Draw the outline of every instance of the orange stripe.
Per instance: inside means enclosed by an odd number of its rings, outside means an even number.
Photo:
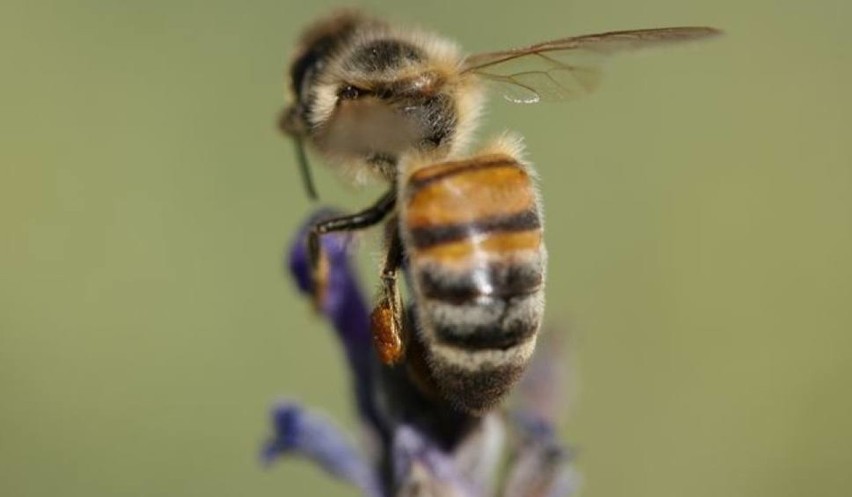
[[[512,251],[537,250],[541,248],[542,242],[542,233],[540,229],[519,232],[495,232],[480,240],[467,239],[433,246],[425,249],[415,251],[412,255],[414,259],[425,258],[433,259],[445,263],[455,263],[464,262],[475,257],[484,257],[489,254],[497,257],[509,255]]]
[[[534,208],[535,196],[529,176],[522,168],[515,166],[464,171],[428,184],[413,194],[407,203],[405,223],[411,228],[447,224],[467,223],[486,217],[494,217],[519,213]]]

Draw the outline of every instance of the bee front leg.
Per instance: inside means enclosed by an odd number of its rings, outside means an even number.
[[[398,362],[404,356],[403,324],[403,310],[398,282],[399,269],[402,265],[403,257],[403,248],[396,223],[392,223],[392,230],[389,236],[386,258],[380,275],[381,283],[380,296],[371,316],[371,321],[374,345],[382,363],[390,365]]]
[[[322,220],[314,224],[308,235],[307,242],[315,304],[319,306],[323,300],[327,283],[327,261],[324,260],[322,252],[321,237],[326,234],[334,232],[360,230],[374,225],[380,222],[394,209],[396,200],[396,192],[394,188],[386,193],[375,203],[366,209],[355,214]]]

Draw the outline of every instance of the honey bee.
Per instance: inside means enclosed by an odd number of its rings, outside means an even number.
[[[656,45],[706,38],[720,32],[708,27],[678,27],[624,31],[565,38],[516,49],[463,56],[454,43],[432,34],[399,27],[354,11],[341,11],[315,22],[302,35],[289,70],[292,103],[283,111],[278,127],[294,140],[306,190],[312,198],[316,197],[305,154],[306,143],[333,166],[360,184],[374,178],[389,183],[389,190],[364,211],[316,223],[308,239],[317,298],[321,300],[324,286],[319,238],[329,232],[364,229],[389,219],[380,293],[372,318],[375,347],[382,362],[393,365],[409,354],[425,386],[461,410],[480,414],[501,400],[518,379],[533,351],[543,312],[546,253],[542,238],[542,215],[531,166],[524,161],[519,138],[503,137],[470,156],[467,151],[484,103],[485,86],[494,85],[511,102],[524,103],[566,99],[592,91],[600,81],[600,60],[611,54]],[[409,272],[418,329],[412,332],[403,327],[403,311],[397,275],[404,265]]]

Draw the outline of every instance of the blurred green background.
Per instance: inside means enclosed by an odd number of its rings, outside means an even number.
[[[346,427],[354,427],[339,346],[282,274],[281,252],[310,206],[301,190],[290,146],[272,126],[283,101],[284,61],[301,26],[334,4],[277,1],[4,1],[0,7],[0,229],[0,496],[355,495],[298,459],[261,471],[254,455],[267,429],[266,409],[279,394],[294,397],[333,413]],[[729,32],[718,41],[617,59],[599,92],[575,103],[519,107],[494,100],[483,137],[509,127],[523,133],[541,175],[551,257],[548,319],[569,331],[580,392],[562,429],[579,450],[585,497],[850,495],[852,456],[852,137],[850,133],[852,62],[852,3],[839,1],[631,1],[445,2],[367,2],[378,13],[421,24],[453,37],[470,51],[504,48],[559,36],[629,28],[706,23]],[[378,191],[352,192],[324,169],[316,172],[323,197],[349,209],[362,205]],[[376,245],[364,240],[364,270],[371,272]]]

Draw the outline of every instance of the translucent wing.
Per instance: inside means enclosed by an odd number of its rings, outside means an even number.
[[[706,38],[720,34],[717,29],[706,27],[674,27],[612,32],[559,39],[517,49],[473,55],[464,60],[462,72],[475,74],[500,86],[506,99],[518,103],[534,103],[545,100],[564,100],[591,92],[598,86],[601,78],[601,63],[608,55],[644,48]]]

